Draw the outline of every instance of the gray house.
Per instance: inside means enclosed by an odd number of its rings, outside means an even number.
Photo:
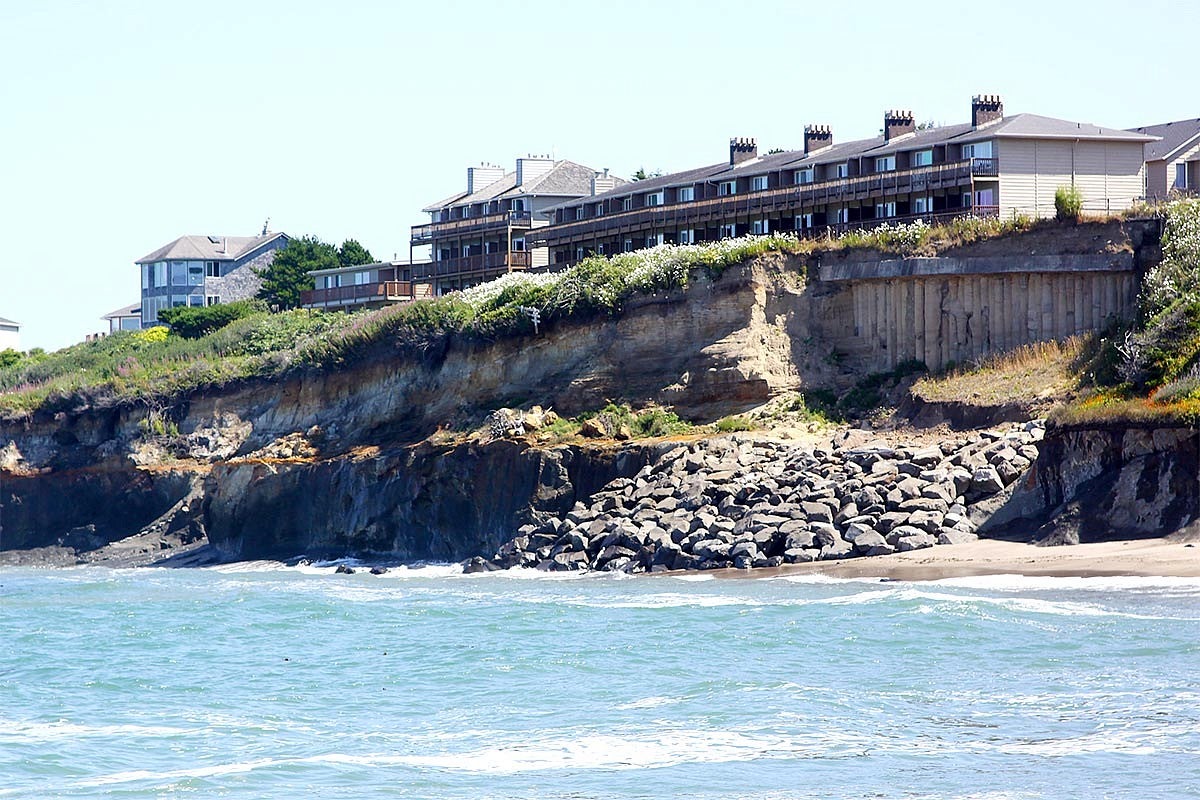
[[[250,298],[258,292],[262,282],[257,273],[271,263],[277,250],[287,245],[289,238],[285,233],[265,232],[261,235],[248,237],[226,236],[183,236],[137,260],[141,275],[141,321],[144,328],[156,323],[159,311],[167,308],[185,306],[199,307]]]
[[[1172,191],[1193,193],[1200,189],[1200,119],[1190,119],[1136,128],[1135,132],[1161,138],[1145,145],[1144,152],[1146,167],[1146,199],[1163,199]]]
[[[9,349],[20,350],[20,324],[16,322],[0,317],[0,351]]]

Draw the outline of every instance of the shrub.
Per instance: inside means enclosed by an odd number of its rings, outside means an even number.
[[[750,419],[743,415],[737,415],[723,418],[717,421],[715,425],[716,431],[724,433],[746,431],[752,430],[756,427]]]
[[[1056,217],[1059,221],[1078,222],[1082,213],[1082,195],[1077,186],[1059,186],[1055,193],[1055,199]]]
[[[171,332],[188,339],[196,339],[220,329],[239,319],[267,311],[266,304],[260,300],[243,300],[234,302],[204,307],[180,307],[168,309],[159,312],[159,319],[169,325]]]

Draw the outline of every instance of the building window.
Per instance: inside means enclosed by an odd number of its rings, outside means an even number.
[[[796,216],[794,226],[796,230],[807,230],[813,227],[813,213],[809,213]]]
[[[633,249],[633,240],[628,238],[623,241],[623,252],[631,252]]]
[[[369,271],[361,271],[354,274],[354,285],[365,285],[371,283],[371,276]]]
[[[810,166],[795,172],[794,178],[795,184],[806,184],[814,182],[814,169]]]
[[[662,191],[650,193],[645,195],[644,206],[647,207],[652,207],[662,205],[664,200],[664,195]]]
[[[205,277],[217,278],[221,277],[220,262],[214,261],[205,261]]]
[[[962,194],[961,199],[961,206],[964,208],[971,208],[972,204],[972,197],[971,193],[967,192]]]
[[[726,196],[735,195],[737,190],[736,181],[723,181],[718,184],[718,196]]]
[[[677,238],[677,242],[681,244],[695,244],[695,235],[694,230],[687,229],[678,231]]]
[[[584,209],[581,205],[581,207],[577,207],[574,211],[575,211],[574,218],[577,220],[584,220]]]
[[[992,141],[986,141],[969,144],[962,145],[962,159],[979,158],[992,158]]]
[[[603,216],[604,212],[604,206],[603,202],[595,203],[594,212],[594,216],[597,217]]]
[[[519,238],[512,241],[512,250],[518,252],[523,252],[525,249],[525,241],[523,238]]]
[[[916,197],[913,201],[913,212],[917,214],[924,214],[932,212],[932,197]]]
[[[1187,163],[1180,163],[1175,165],[1175,178],[1173,188],[1182,190],[1188,188],[1187,177]]]
[[[648,248],[663,244],[664,238],[662,232],[657,234],[653,234],[647,237],[645,245]]]
[[[511,203],[511,210],[515,212],[521,212],[525,211],[525,203],[523,199],[514,199]]]
[[[751,225],[751,233],[758,235],[764,235],[769,233],[769,225],[768,220],[762,219],[760,220],[754,220]]]
[[[461,218],[465,219],[471,217],[471,209],[468,205],[461,208]]]
[[[875,205],[875,218],[878,219],[895,217],[896,213],[896,202],[888,202]]]
[[[204,297],[200,295],[190,295],[188,298],[188,303],[190,307],[202,307],[204,304]]]
[[[751,178],[751,185],[750,187],[751,191],[762,191],[768,189],[768,178],[765,174],[761,176],[755,176]]]
[[[926,150],[916,151],[911,154],[911,167],[920,167],[933,165],[933,152],[931,148]]]
[[[624,197],[621,201],[621,211],[628,211],[632,210],[633,206],[633,197]]]
[[[585,255],[585,249],[581,246],[575,248],[575,260],[580,261],[584,259]]]
[[[690,186],[685,187],[680,187],[677,191],[677,196],[678,202],[690,202],[694,201],[694,187]]]
[[[719,236],[722,238],[731,238],[736,237],[736,224],[728,224],[726,225],[721,225],[719,229]]]
[[[849,223],[849,209],[845,207],[836,210],[835,215],[835,222],[839,224],[844,224]]]
[[[176,286],[184,286],[188,284],[187,262],[173,262],[170,263],[170,275],[171,285]]]
[[[597,245],[597,250],[598,254],[603,255],[607,252],[605,243],[603,241]]]
[[[849,165],[847,161],[836,165],[835,168],[835,178],[847,178],[849,171]]]
[[[214,296],[210,295],[205,297],[205,306],[212,306],[220,304],[220,300],[219,296]]]
[[[146,290],[150,288],[152,284],[152,266],[144,264],[141,267],[141,285],[143,290]]]
[[[191,262],[188,267],[188,283],[193,286],[200,285],[204,282],[204,268],[197,262]]]
[[[896,159],[894,154],[889,156],[877,157],[875,160],[875,172],[885,172],[894,171],[896,168]]]

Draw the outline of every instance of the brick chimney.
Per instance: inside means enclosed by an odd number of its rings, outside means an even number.
[[[883,129],[885,142],[894,138],[915,132],[916,125],[914,113],[909,110],[890,110],[885,112]]]
[[[971,120],[973,128],[977,128],[1003,118],[1004,114],[1002,101],[1000,95],[977,95],[972,98],[972,105]]]
[[[829,125],[806,125],[804,129],[804,153],[808,155],[832,146],[833,140],[831,129]]]
[[[755,138],[743,138],[739,137],[730,139],[730,166],[734,166],[757,157],[757,143]]]

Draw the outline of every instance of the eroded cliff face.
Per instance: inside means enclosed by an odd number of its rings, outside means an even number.
[[[537,402],[570,416],[614,400],[671,404],[681,416],[707,421],[763,402],[775,394],[807,384],[853,380],[830,365],[820,331],[840,293],[806,291],[801,280],[804,265],[776,255],[729,271],[717,282],[700,281],[685,292],[636,300],[620,317],[554,326],[536,337],[498,342],[455,342],[418,354],[383,344],[368,358],[340,370],[297,374],[284,381],[251,381],[187,398],[166,412],[181,434],[168,440],[143,434],[144,408],[94,409],[0,425],[0,549],[54,545],[82,526],[94,540],[110,541],[150,527],[188,526],[205,532],[227,558],[280,557],[307,552],[389,551],[405,558],[447,558],[493,550],[516,526],[540,513],[562,513],[584,493],[642,467],[639,448],[612,453],[602,448],[531,449],[506,442],[484,449],[415,446],[440,428],[476,425],[488,408]]]
[[[1047,544],[1068,544],[1174,535],[1195,539],[1200,512],[1200,432],[1193,428],[1175,427],[1116,427],[1108,428],[1052,428],[1043,441],[1037,465],[1036,485],[1029,488],[1033,498],[1040,499],[1040,514],[1045,523],[1036,533],[1037,539]]]

